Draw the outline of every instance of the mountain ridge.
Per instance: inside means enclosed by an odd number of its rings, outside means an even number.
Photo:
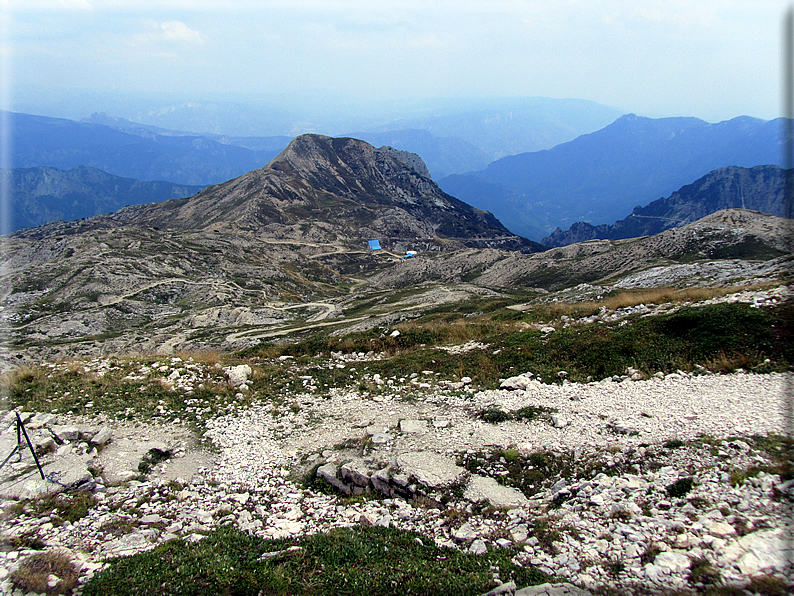
[[[685,225],[724,209],[739,208],[752,210],[781,217],[785,216],[785,196],[784,188],[786,171],[776,165],[761,165],[750,168],[731,166],[714,170],[690,184],[684,186],[666,198],[660,198],[643,207],[635,207],[629,216],[610,225],[594,226],[585,222],[575,222],[566,232],[559,228],[541,241],[545,246],[556,247],[594,239],[609,239],[613,240],[657,234],[668,229]]]
[[[782,120],[764,121],[748,117],[741,117],[715,124],[692,118],[649,119],[631,114],[621,117],[607,127],[547,150],[510,156],[491,163],[485,170],[442,179],[438,182],[444,190],[475,206],[492,211],[500,220],[510,222],[511,231],[536,239],[549,235],[556,227],[566,228],[578,220],[594,225],[613,222],[626,216],[635,207],[669,194],[715,169],[732,165],[746,167],[762,164],[779,164],[782,153]]]

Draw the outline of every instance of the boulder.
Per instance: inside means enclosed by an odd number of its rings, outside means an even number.
[[[777,529],[759,531],[748,534],[736,540],[726,547],[724,557],[727,561],[736,563],[742,574],[749,576],[772,571],[785,571],[788,559],[792,554],[790,545],[786,541],[782,527]]]
[[[421,452],[408,452],[397,456],[397,464],[404,474],[414,478],[423,485],[431,489],[443,488],[462,483],[469,473],[463,468],[456,465],[454,459],[429,451]]]
[[[72,425],[58,425],[56,426],[51,426],[50,428],[57,442],[62,443],[68,441],[70,442],[79,440],[80,433],[79,428]]]
[[[229,379],[229,383],[234,386],[238,386],[246,384],[250,375],[252,374],[252,370],[248,363],[236,366],[230,366],[223,369]]]
[[[681,573],[690,567],[691,563],[689,557],[682,553],[671,551],[665,551],[656,556],[654,561],[654,565],[663,569],[667,569],[672,573]]]
[[[477,475],[472,475],[469,480],[464,493],[464,498],[472,502],[486,501],[494,507],[507,507],[514,508],[528,505],[529,501],[521,492],[513,488],[499,485],[495,479],[490,478]]]
[[[343,464],[340,469],[340,476],[345,482],[354,484],[361,487],[365,487],[369,486],[370,480],[370,472],[362,462],[358,461],[354,461]]]
[[[46,479],[42,479],[35,465],[30,466],[21,478],[12,478],[0,485],[0,496],[16,499],[27,499],[56,494],[68,489],[77,487],[92,479],[92,475],[87,468],[87,464],[93,459],[70,454],[58,458],[42,467]]]
[[[333,463],[327,463],[317,469],[316,475],[341,492],[348,496],[352,495],[352,491],[350,487],[337,477],[337,466]]]
[[[110,442],[112,438],[113,433],[111,428],[107,426],[104,426],[95,434],[91,440],[91,443],[97,446],[103,446]]]
[[[529,386],[531,380],[529,376],[523,375],[520,375],[512,377],[506,379],[500,384],[500,388],[512,391],[517,390],[526,390]]]

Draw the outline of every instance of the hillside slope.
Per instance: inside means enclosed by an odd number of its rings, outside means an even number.
[[[749,168],[731,166],[713,171],[689,185],[683,187],[666,198],[661,198],[643,207],[635,207],[631,215],[611,225],[594,226],[585,222],[577,222],[564,232],[559,228],[541,241],[545,246],[556,247],[596,239],[622,239],[656,234],[668,229],[685,225],[724,209],[740,208],[753,210],[781,217],[785,215],[785,170],[775,165],[763,165]]]
[[[191,196],[202,190],[202,186],[181,185],[160,181],[143,181],[115,176],[89,166],[79,166],[67,171],[49,167],[17,168],[9,171],[10,192],[13,198],[11,205],[11,231],[34,227],[50,222],[61,220],[69,221],[114,212],[128,205],[147,203]]]
[[[593,224],[611,223],[628,215],[634,207],[667,195],[713,170],[731,165],[745,167],[780,163],[783,126],[780,120],[764,121],[743,116],[716,125],[694,118],[674,118],[652,119],[627,114],[603,129],[547,150],[511,156],[492,163],[484,170],[460,176],[450,176],[438,182],[444,190],[477,207],[489,210],[516,233],[535,239],[545,237],[557,227],[565,229],[578,220]]]

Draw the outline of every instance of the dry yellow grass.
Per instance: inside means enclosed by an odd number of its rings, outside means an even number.
[[[223,363],[223,354],[218,350],[191,350],[189,351],[179,351],[175,355],[183,360],[191,360],[195,362],[203,363],[209,366],[213,366],[217,363]]]
[[[710,287],[696,287],[680,289],[666,287],[622,292],[616,295],[607,297],[601,300],[575,303],[555,303],[548,305],[548,316],[552,319],[556,319],[562,316],[577,317],[589,316],[596,313],[603,307],[609,310],[613,310],[645,304],[655,304],[699,302],[743,291],[754,290],[776,285],[772,283],[735,286],[718,288]]]

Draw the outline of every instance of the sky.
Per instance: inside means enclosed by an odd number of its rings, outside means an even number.
[[[157,95],[197,100],[222,98],[244,101],[255,97],[352,96],[362,103],[472,97],[545,97],[586,99],[650,117],[695,116],[714,123],[743,114],[770,120],[782,114],[781,70],[782,22],[790,2],[779,0],[288,0],[154,0],[0,0],[2,11],[0,56],[3,78],[2,105],[11,110],[36,96],[43,106],[62,95],[113,94],[130,98]]]

